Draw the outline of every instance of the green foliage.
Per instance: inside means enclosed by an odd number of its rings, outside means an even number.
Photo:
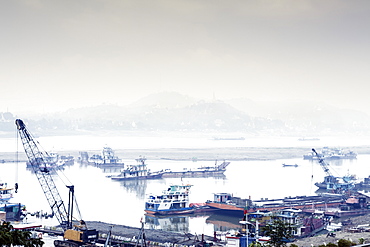
[[[326,247],[326,245],[324,244],[322,244],[317,247]]]
[[[288,239],[292,238],[292,230],[290,224],[289,224],[277,219],[278,220],[275,220],[269,224],[263,227],[262,226],[262,231],[266,236],[270,237],[269,245],[270,244],[276,247],[285,246]]]
[[[326,243],[326,247],[339,247],[335,244],[330,242],[327,244]]]
[[[364,238],[360,238],[359,241],[359,243],[360,245],[365,243],[365,239]]]
[[[265,246],[261,243],[257,242],[252,242],[251,245],[250,243],[248,247],[261,247]]]
[[[339,241],[338,239],[338,247],[349,247],[355,245],[355,243],[354,243],[349,240],[344,239],[340,239]]]
[[[295,244],[291,244],[290,247],[297,247],[299,246]]]
[[[0,246],[3,247],[19,246],[30,247],[41,247],[45,244],[44,243],[41,239],[35,239],[31,238],[31,232],[27,231],[21,231],[13,230],[13,226],[8,222],[3,222],[0,226]]]

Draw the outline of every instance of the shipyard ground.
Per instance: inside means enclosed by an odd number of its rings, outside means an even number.
[[[325,244],[332,243],[336,244],[339,239],[345,239],[358,244],[362,238],[365,243],[370,243],[370,232],[349,232],[349,229],[353,228],[359,225],[369,224],[370,220],[370,215],[364,215],[366,216],[361,216],[342,219],[337,219],[338,222],[351,220],[351,224],[345,226],[339,231],[335,231],[336,237],[327,237],[326,231],[312,237],[308,237],[300,239],[288,244],[289,245],[294,244],[300,247],[310,247],[314,246],[317,247]],[[182,233],[170,232],[159,230],[145,229],[145,239],[155,246],[155,243],[167,243],[189,245],[199,245],[202,240],[207,241],[214,241],[213,236],[202,236],[198,236]],[[100,233],[107,234],[111,226],[113,226],[112,231],[112,235],[117,237],[122,237],[130,239],[137,238],[140,234],[140,228],[131,227],[122,225],[110,224],[97,221],[88,221],[87,224],[90,229],[97,229]],[[222,246],[222,241],[218,243]]]
[[[319,246],[325,244],[332,243],[336,244],[338,240],[343,239],[349,240],[358,244],[361,238],[366,243],[370,243],[370,232],[349,232],[348,229],[356,227],[359,225],[369,224],[370,220],[370,215],[366,215],[362,216],[354,217],[343,219],[338,219],[335,221],[340,222],[344,220],[350,220],[351,224],[347,225],[340,231],[335,232],[336,236],[334,237],[327,237],[326,231],[313,237],[310,237],[299,239],[289,244],[295,244],[300,247],[306,247]],[[202,236],[187,235],[184,233],[180,233],[168,232],[160,230],[145,230],[145,234],[147,241],[163,243],[177,243],[187,245],[193,243],[198,243],[202,240]],[[113,235],[129,238],[139,235],[140,229],[121,225],[114,225],[112,231]],[[94,228],[98,230],[102,233],[107,233],[111,224],[95,221],[87,222],[89,228]],[[205,236],[203,240],[212,241],[215,239],[211,236]]]
[[[333,243],[337,244],[337,241],[341,239],[349,240],[359,245],[359,240],[362,239],[364,240],[364,243],[370,243],[370,232],[366,231],[362,232],[350,232],[349,229],[357,227],[359,225],[365,225],[370,223],[370,215],[364,215],[362,216],[352,217],[344,219],[338,219],[335,221],[340,222],[346,220],[350,220],[352,223],[341,228],[343,229],[335,232],[335,237],[327,237],[327,233],[318,234],[317,236],[304,238],[298,240],[292,243],[300,247],[306,247],[319,246],[324,244]]]
[[[152,244],[156,242],[159,243],[169,243],[173,244],[177,243],[178,244],[192,245],[195,243],[203,241],[201,240],[208,241],[212,241],[214,237],[210,236],[194,235],[190,234],[175,232],[170,232],[161,230],[151,229],[145,229],[144,232],[146,241],[150,241]],[[122,225],[112,224],[102,222],[98,221],[88,221],[87,224],[90,229],[95,229],[99,231],[99,233],[103,233],[107,234],[111,226],[113,226],[112,231],[112,235],[132,239],[132,238],[137,239],[140,235],[140,228],[131,227]]]

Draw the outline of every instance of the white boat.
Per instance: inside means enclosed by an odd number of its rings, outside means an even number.
[[[124,166],[124,164],[121,160],[121,159],[116,156],[112,148],[105,146],[107,147],[103,147],[102,154],[102,155],[95,154],[88,158],[88,163],[91,164],[99,166]]]
[[[164,215],[185,214],[194,213],[196,207],[191,207],[189,204],[189,195],[190,189],[192,185],[186,184],[188,185],[170,185],[167,190],[162,191],[161,195],[156,195],[150,194],[147,199],[145,203],[145,212],[152,215]]]
[[[124,180],[143,179],[157,179],[162,178],[162,172],[150,172],[150,171],[147,167],[146,162],[145,164],[146,159],[145,157],[141,157],[137,159],[136,158],[137,164],[135,165],[126,165],[126,167],[120,171],[121,172],[117,175],[113,175],[109,176],[112,180]]]
[[[13,192],[14,188],[9,188],[7,184],[1,181],[0,182],[0,203],[6,203],[11,199],[13,198]]]

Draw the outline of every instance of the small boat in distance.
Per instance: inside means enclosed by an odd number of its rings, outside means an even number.
[[[298,139],[300,141],[318,141],[321,139],[314,137],[303,137]]]
[[[287,164],[283,163],[282,166],[285,167],[298,167],[298,165],[296,164]]]
[[[213,140],[245,140],[245,137],[213,137]]]

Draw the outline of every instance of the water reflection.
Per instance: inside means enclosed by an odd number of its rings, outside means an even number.
[[[216,214],[212,214],[206,219],[206,223],[211,224],[213,224],[214,228],[214,231],[218,231],[225,232],[232,230],[234,230],[240,228],[240,226],[239,222],[241,219],[241,218],[228,215]]]
[[[154,229],[167,231],[182,232],[189,232],[189,218],[190,217],[182,215],[184,216],[179,215],[175,216],[161,216],[147,215],[146,213],[145,217],[145,221],[146,225],[149,229]]]
[[[145,224],[148,229],[154,229],[167,231],[184,232],[190,232],[189,221],[196,218],[205,218],[205,223],[213,225],[213,232],[226,232],[231,230],[235,230],[240,228],[239,222],[242,218],[213,213],[202,213],[200,214],[183,215],[169,216],[163,216],[145,215]]]
[[[135,179],[133,180],[129,180],[117,181],[113,181],[120,183],[121,187],[123,187],[127,192],[135,194],[138,199],[144,199],[146,194],[147,184],[147,180],[141,180]]]

